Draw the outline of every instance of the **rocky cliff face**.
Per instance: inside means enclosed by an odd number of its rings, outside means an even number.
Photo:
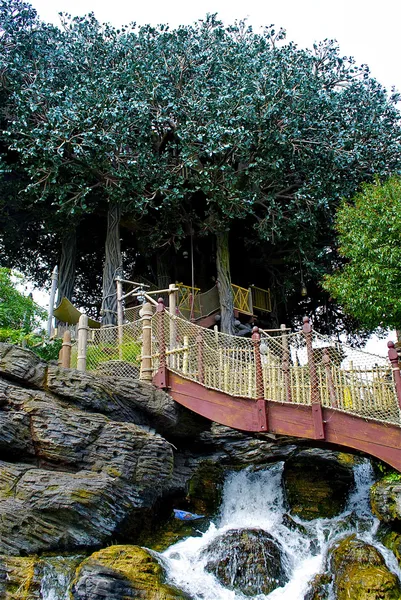
[[[146,589],[153,589],[155,598],[178,599],[186,596],[164,584],[162,573],[152,557],[137,545],[162,550],[179,539],[195,533],[191,524],[170,519],[173,505],[211,517],[218,510],[224,478],[228,470],[251,467],[256,470],[271,462],[285,460],[284,485],[288,506],[292,514],[307,519],[332,516],[341,512],[352,482],[352,457],[320,449],[304,449],[300,440],[266,434],[250,435],[206,421],[175,403],[169,395],[147,384],[126,378],[101,378],[41,362],[31,351],[0,343],[0,596],[12,600],[41,598],[40,582],[46,567],[46,557],[34,555],[54,552],[87,553],[112,544],[127,543],[136,545],[112,546],[94,554],[78,568],[74,585],[74,598],[97,598],[99,590],[107,591],[106,597],[152,597]],[[388,531],[384,542],[400,558],[400,484],[396,481],[378,483],[372,490],[372,507],[381,520],[396,526],[396,531]],[[334,566],[344,577],[330,580],[337,588],[339,597],[348,597],[350,574],[347,561],[346,567]],[[323,598],[327,577],[324,573],[312,587],[307,598]],[[388,587],[389,599],[399,592],[397,585],[386,576],[383,586]],[[152,574],[150,583],[142,578],[142,573]],[[133,560],[137,566],[135,579],[130,565]],[[287,515],[294,527],[301,527]]]
[[[243,466],[283,458],[294,452],[296,446],[286,439],[279,441],[268,435],[251,437],[221,426],[213,425],[175,403],[169,395],[148,384],[126,378],[98,378],[89,374],[45,364],[31,351],[0,343],[0,552],[9,556],[53,551],[100,547],[112,539],[137,537],[144,528],[152,529],[151,516],[155,511],[163,512],[164,499],[178,495],[183,499],[187,495],[188,507],[201,507],[210,514],[217,508],[223,468]],[[207,489],[209,498],[199,503],[198,490]],[[219,477],[215,474],[216,467],[221,473]]]
[[[141,512],[152,507],[173,482],[174,461],[172,445],[150,426],[156,427],[162,432],[174,431],[174,437],[194,435],[205,428],[206,423],[178,407],[168,395],[140,382],[99,380],[88,374],[44,364],[30,351],[3,344],[0,348],[0,513],[0,552],[8,555],[99,546],[118,533],[119,527],[129,516],[132,524],[141,520]]]

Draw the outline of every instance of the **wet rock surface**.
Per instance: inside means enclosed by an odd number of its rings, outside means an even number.
[[[288,580],[286,569],[287,558],[279,542],[268,533],[262,530],[254,529],[244,529],[240,530],[230,530],[215,539],[204,552],[205,556],[210,557],[206,566],[206,570],[214,574],[224,587],[242,592],[245,596],[254,596],[258,594],[269,594],[275,589],[284,585]]]
[[[383,600],[399,600],[401,593],[400,583],[395,575],[389,571],[381,554],[375,547],[359,539],[352,535],[342,540],[333,548],[331,558],[331,569],[334,575],[334,588],[337,600],[375,600],[379,598]]]
[[[345,460],[341,462],[338,458],[338,453],[317,449],[310,449],[299,452],[296,456],[288,458],[285,463],[283,481],[287,498],[292,514],[307,520],[318,518],[331,518],[341,513],[344,509],[349,492],[354,482],[352,464]]]
[[[387,523],[394,522],[401,526],[401,481],[390,481],[383,479],[372,486],[370,495],[372,511],[380,520]]]
[[[148,600],[190,600],[190,598],[182,592],[164,583],[164,573],[162,568],[153,556],[146,550],[137,546],[112,546],[93,554],[80,565],[72,589],[72,599],[77,600],[99,600],[103,598],[109,600],[124,600],[128,598],[142,598]]]

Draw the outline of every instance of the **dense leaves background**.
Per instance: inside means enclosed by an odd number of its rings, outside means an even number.
[[[251,283],[272,288],[275,302],[270,324],[298,322],[304,312],[314,313],[316,325],[323,331],[352,330],[356,326],[318,283],[338,263],[333,216],[342,198],[351,198],[363,183],[401,171],[400,115],[396,108],[397,94],[389,95],[369,74],[368,67],[358,67],[350,57],[343,57],[335,43],[327,40],[307,51],[286,42],[284,32],[270,27],[258,35],[241,22],[226,28],[215,16],[179,29],[127,26],[120,30],[98,23],[93,15],[73,19],[64,15],[61,29],[42,23],[29,5],[18,0],[1,0],[0,60],[2,111],[0,140],[2,151],[2,246],[0,256],[4,264],[19,267],[41,282],[61,251],[71,266],[65,230],[77,232],[76,294],[81,305],[99,309],[101,264],[104,256],[103,288],[105,297],[115,274],[124,265],[126,274],[190,282],[191,272],[181,253],[193,241],[196,285],[207,290],[222,265],[215,265],[219,242],[228,240],[233,281],[246,287]],[[306,300],[299,295],[302,277],[310,290]],[[14,226],[22,219],[26,227],[26,235]],[[115,218],[123,229],[110,225]],[[33,251],[39,259],[31,264]]]

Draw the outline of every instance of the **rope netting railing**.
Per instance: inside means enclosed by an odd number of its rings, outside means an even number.
[[[261,340],[230,336],[222,333],[202,328],[181,318],[163,312],[155,314],[152,320],[153,366],[155,373],[159,367],[161,330],[166,350],[166,365],[171,371],[203,385],[230,395],[256,399],[261,397],[274,401],[308,405],[315,403],[359,416],[384,422],[400,424],[400,411],[390,365],[387,359],[351,347],[314,332],[283,333],[272,336],[264,336]]]
[[[120,326],[111,326],[98,329],[88,329],[87,345],[86,350],[86,370],[94,372],[99,375],[108,376],[139,378],[141,365],[142,341],[142,323],[140,319]],[[76,368],[78,363],[78,344],[72,345],[71,360],[71,366]]]
[[[157,308],[149,304],[125,310],[125,323],[119,326],[96,329],[85,328],[86,368],[100,375],[150,379],[164,367],[184,378],[232,396],[292,403],[296,405],[311,405],[316,404],[381,422],[401,425],[400,408],[395,388],[392,369],[388,359],[354,348],[312,331],[307,318],[302,331],[292,333],[286,329],[261,336],[256,327],[251,339],[229,335],[201,327],[165,310],[160,302]],[[82,358],[79,342],[72,345],[71,366],[76,367]]]

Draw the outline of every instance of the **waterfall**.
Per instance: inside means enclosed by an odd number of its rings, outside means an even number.
[[[401,573],[394,555],[377,541],[375,537],[379,522],[371,513],[369,502],[369,490],[374,481],[371,464],[366,460],[354,468],[355,486],[349,497],[346,508],[342,514],[334,518],[306,521],[296,518],[290,523],[285,517],[286,510],[281,482],[284,463],[278,463],[260,471],[246,470],[230,474],[226,479],[220,513],[216,520],[201,537],[189,538],[170,547],[160,556],[167,573],[169,582],[188,593],[195,600],[232,600],[252,597],[258,600],[303,600],[310,581],[315,575],[324,571],[327,551],[334,541],[352,533],[377,547],[384,557],[388,568],[400,578]],[[225,533],[241,529],[261,530],[276,539],[286,558],[284,567],[287,574],[287,582],[266,595],[262,593],[252,596],[224,587],[207,568],[214,548]]]
[[[41,600],[70,600],[71,596],[69,591],[74,576],[75,570],[84,557],[80,556],[67,556],[65,557],[60,556],[56,557],[46,557],[41,560],[43,573],[41,582],[40,595]]]

